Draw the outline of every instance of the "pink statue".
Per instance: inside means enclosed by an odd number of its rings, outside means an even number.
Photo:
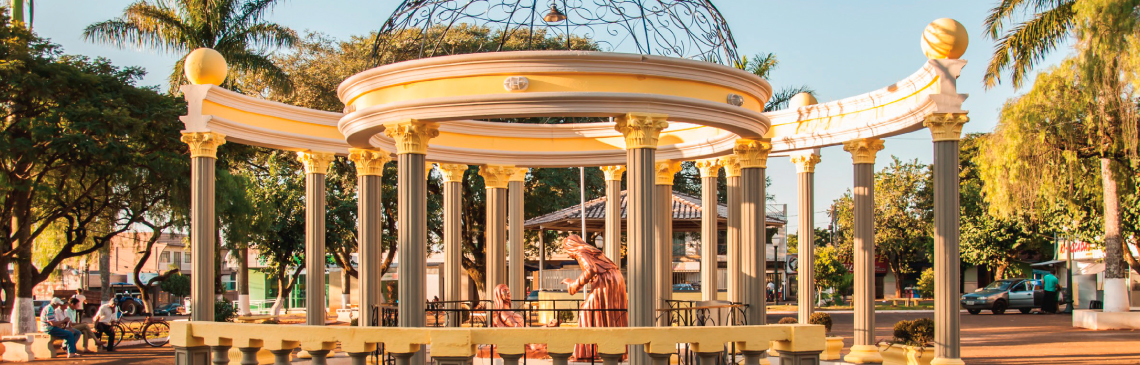
[[[512,311],[495,311],[493,317],[493,327],[526,327],[525,322],[522,316],[516,312]],[[493,299],[494,309],[498,310],[505,309],[512,309],[510,296],[511,294],[508,286],[504,284],[498,284],[493,293]]]
[[[568,285],[569,294],[574,295],[586,285],[590,285],[591,291],[582,305],[578,320],[579,327],[626,327],[628,323],[628,314],[624,311],[587,311],[591,309],[627,309],[627,294],[625,281],[618,265],[606,258],[600,249],[585,243],[578,235],[570,235],[564,242],[563,248],[569,256],[577,260],[583,272],[576,280],[564,279],[562,283]],[[591,345],[575,345],[574,358],[581,360],[596,357]]]

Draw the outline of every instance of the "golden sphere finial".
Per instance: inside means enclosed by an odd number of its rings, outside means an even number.
[[[215,50],[208,48],[198,48],[189,53],[184,62],[184,70],[186,78],[193,84],[206,84],[221,85],[224,81],[227,75],[227,70],[228,66],[223,56]]]
[[[967,49],[969,41],[968,33],[966,27],[954,19],[946,18],[942,18],[933,21],[924,29],[921,40],[921,44],[924,54],[930,59],[957,59],[961,57]]]
[[[811,94],[806,92],[802,92],[795,95],[790,99],[788,104],[790,109],[799,109],[797,108],[813,105],[818,103],[817,99]]]

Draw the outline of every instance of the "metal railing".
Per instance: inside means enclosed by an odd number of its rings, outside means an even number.
[[[666,300],[667,308],[657,309],[657,323],[672,327],[740,326],[747,324],[747,304],[722,301],[696,301]],[[724,365],[737,364],[744,359],[739,356],[735,343],[725,344],[723,352],[713,360],[710,356],[699,356],[687,343],[677,345],[676,355],[676,363],[682,365],[701,365],[714,360],[716,365]]]

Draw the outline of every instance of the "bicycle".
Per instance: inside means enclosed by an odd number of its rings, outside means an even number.
[[[153,347],[160,347],[169,342],[170,330],[168,322],[163,318],[147,317],[143,320],[127,321],[120,320],[115,326],[117,330],[117,335],[115,341],[115,346],[118,346],[126,336],[125,335],[128,331],[137,338],[143,339],[145,343]],[[139,329],[137,332],[135,328]]]

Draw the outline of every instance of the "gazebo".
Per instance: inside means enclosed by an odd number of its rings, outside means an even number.
[[[595,342],[608,363],[629,350],[632,364],[664,364],[676,343],[692,343],[697,353],[716,355],[725,343],[737,343],[748,364],[756,365],[772,343],[787,363],[818,363],[823,346],[823,328],[811,325],[765,326],[765,170],[770,157],[787,157],[798,166],[800,211],[813,211],[813,184],[820,148],[840,145],[853,156],[855,207],[855,343],[845,361],[858,363],[881,362],[874,335],[873,173],[876,154],[886,138],[926,128],[934,135],[936,321],[935,356],[938,364],[959,364],[958,142],[962,125],[968,121],[956,84],[968,38],[962,25],[950,19],[935,20],[923,33],[921,44],[929,59],[911,75],[882,89],[822,104],[805,95],[785,111],[761,112],[773,89],[766,80],[728,65],[736,59],[735,45],[725,20],[708,1],[676,0],[641,1],[623,0],[546,7],[533,1],[433,0],[404,2],[382,28],[377,42],[392,41],[384,36],[410,31],[425,57],[383,65],[347,78],[337,91],[346,108],[342,113],[323,112],[244,95],[218,87],[226,76],[225,60],[214,50],[197,49],[185,59],[189,84],[181,88],[188,105],[182,140],[189,145],[192,162],[191,240],[194,270],[191,321],[172,325],[177,364],[206,364],[212,351],[217,362],[232,346],[254,354],[261,348],[276,353],[280,364],[299,346],[321,362],[338,343],[358,364],[381,344],[406,365],[427,345],[440,364],[469,364],[474,344],[495,344],[507,363],[517,363],[527,343],[545,342],[556,364],[564,364],[574,343]],[[626,181],[629,328],[425,329],[425,278],[427,170],[439,168],[444,184],[445,280],[460,277],[459,210],[461,173],[470,165],[478,165],[487,189],[487,283],[522,288],[522,265],[505,270],[506,246],[522,262],[522,189],[530,167],[602,166],[610,186]],[[310,268],[324,266],[325,175],[333,155],[349,156],[359,177],[359,227],[361,308],[379,305],[380,175],[391,160],[398,165],[398,215],[399,294],[399,329],[369,329],[374,312],[362,311],[361,328],[324,327],[324,291],[308,291],[306,328],[297,328],[213,323],[214,173],[217,149],[227,142],[296,151],[306,172],[306,259]],[[724,166],[727,176],[729,257],[739,257],[734,299],[747,304],[748,325],[722,328],[655,329],[654,310],[662,306],[662,246],[668,236],[672,178],[681,161],[696,161],[702,175],[702,199],[715,199],[717,173]],[[506,34],[548,34],[565,37],[568,50],[495,52],[442,56],[431,47],[442,36],[426,30],[468,23],[496,27]],[[571,34],[615,34],[631,36],[634,53],[573,50]],[[812,303],[812,250],[800,247],[800,303]],[[526,118],[583,118],[591,122],[559,124],[503,123]],[[800,215],[800,242],[812,242],[812,214]],[[705,214],[701,229],[706,240],[716,238],[716,218]],[[309,275],[307,287],[324,287],[321,275]],[[800,322],[805,324],[812,306],[800,307]],[[458,287],[448,285],[444,296],[458,295]],[[622,229],[607,224],[607,233]]]

